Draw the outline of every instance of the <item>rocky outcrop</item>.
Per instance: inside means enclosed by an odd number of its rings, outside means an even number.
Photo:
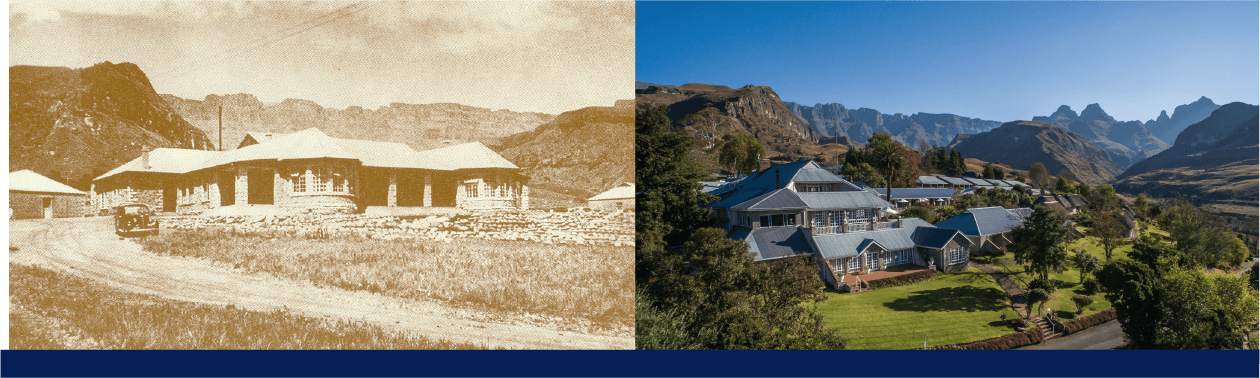
[[[1095,145],[1125,158],[1114,161],[1122,167],[1126,167],[1166,149],[1168,145],[1151,134],[1141,122],[1135,121],[1122,122],[1107,114],[1098,103],[1094,103],[1087,106],[1079,115],[1067,105],[1060,106],[1054,113],[1047,117],[1039,116],[1033,118],[1034,121],[1055,125],[1064,128],[1082,136]]]
[[[262,103],[253,94],[209,95],[203,100],[184,99],[171,95],[161,95],[180,115],[212,137],[218,139],[218,108],[223,107],[223,141],[227,148],[235,148],[248,132],[287,133],[317,127],[332,137],[401,142],[420,150],[442,147],[447,140],[459,142],[478,141],[490,146],[508,135],[531,130],[555,118],[550,114],[489,109],[450,103],[420,104],[395,103],[373,110],[352,106],[345,109],[325,108],[310,100],[298,99],[287,99],[275,104]]]
[[[917,146],[921,143],[940,146],[947,145],[957,134],[973,134],[987,131],[1000,126],[1000,122],[963,117],[951,114],[918,113],[908,116],[900,113],[889,115],[870,108],[848,109],[839,103],[817,104],[811,107],[789,102],[784,103],[792,112],[808,122],[818,133],[821,137],[847,137],[856,142],[863,143],[877,132],[887,133],[903,143],[912,146]]]
[[[9,152],[10,170],[30,169],[83,190],[89,189],[91,179],[141,155],[143,149],[160,147],[198,149],[214,149],[205,133],[191,125],[168,105],[153,89],[145,73],[136,64],[104,62],[87,68],[16,66],[10,68],[10,87]]]
[[[746,132],[754,136],[770,150],[785,153],[792,151],[799,152],[802,144],[817,144],[819,136],[809,124],[786,107],[777,94],[770,87],[750,85],[736,89],[720,85],[689,84],[681,86],[648,85],[645,89],[636,89],[636,101],[669,106],[668,118],[676,122],[689,115],[710,107],[717,108],[731,120],[725,126],[731,131]]]
[[[960,151],[967,157],[987,161],[999,161],[1016,169],[1027,170],[1033,163],[1041,162],[1052,176],[1065,168],[1071,171],[1078,180],[1096,185],[1108,182],[1124,170],[1116,161],[1127,161],[1126,157],[1109,152],[1091,143],[1082,136],[1047,123],[1032,121],[1018,121],[1007,123],[991,131],[967,136],[960,135],[948,148]]]
[[[1178,134],[1189,126],[1205,119],[1221,106],[1216,104],[1209,98],[1204,96],[1192,103],[1178,106],[1174,109],[1174,114],[1170,118],[1166,111],[1161,111],[1160,116],[1155,119],[1147,121],[1144,125],[1150,131],[1152,135],[1168,144],[1173,144]]]

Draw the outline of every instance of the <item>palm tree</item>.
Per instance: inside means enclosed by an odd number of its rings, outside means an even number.
[[[891,188],[895,172],[900,169],[903,163],[903,159],[902,152],[896,142],[889,140],[874,147],[871,157],[877,167],[886,177],[886,193],[888,201],[891,203]]]

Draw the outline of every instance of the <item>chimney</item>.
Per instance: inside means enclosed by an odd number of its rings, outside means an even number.
[[[145,146],[142,151],[142,165],[143,169],[151,169],[150,162],[150,148],[147,146]]]
[[[775,188],[778,189],[780,188],[780,173],[778,169],[776,169],[775,172]],[[147,161],[147,156],[146,158],[146,163]]]

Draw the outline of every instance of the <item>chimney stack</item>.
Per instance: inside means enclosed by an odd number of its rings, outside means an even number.
[[[150,148],[147,146],[145,146],[142,151],[142,165],[143,169],[151,169],[150,162]]]
[[[778,189],[780,188],[780,172],[777,168],[775,171],[775,188]],[[147,163],[147,159],[146,157],[146,161]]]

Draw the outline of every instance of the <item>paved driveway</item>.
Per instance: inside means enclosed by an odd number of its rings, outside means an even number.
[[[1019,350],[1099,350],[1116,349],[1124,345],[1123,336],[1120,324],[1116,319],[1071,335],[1051,339],[1043,343],[1015,349]]]

